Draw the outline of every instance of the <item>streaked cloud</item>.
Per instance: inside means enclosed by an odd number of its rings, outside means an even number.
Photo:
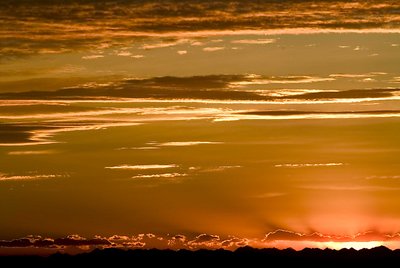
[[[375,72],[371,72],[369,73],[356,74],[342,73],[334,74],[330,74],[329,77],[338,78],[369,78],[373,76],[380,75],[384,75],[387,73]]]
[[[105,169],[109,169],[126,170],[138,170],[157,169],[164,169],[175,168],[179,167],[178,165],[174,164],[169,164],[165,165],[159,164],[150,164],[146,165],[122,165],[105,167]]]
[[[142,174],[136,175],[131,178],[136,179],[146,179],[159,178],[172,179],[176,178],[183,177],[187,176],[189,174],[183,173],[162,173],[160,174]]]
[[[347,74],[337,74],[336,77],[296,76],[265,76],[254,74],[249,74],[245,75],[217,75],[182,77],[156,77],[143,79],[133,78],[124,79],[107,83],[88,83],[51,92],[45,91],[40,91],[16,93],[6,93],[0,94],[0,99],[62,99],[113,98],[128,98],[175,99],[241,100],[276,101],[283,99],[311,100],[326,99],[374,98],[385,97],[392,97],[399,89],[393,88],[334,90],[302,89],[253,89],[257,86],[279,84],[300,84],[304,84],[324,82],[331,82],[341,78],[345,79],[351,75]],[[377,75],[376,73],[369,73],[370,77]],[[367,76],[361,75],[356,76],[360,78]]]
[[[390,191],[400,191],[400,187],[379,186],[377,185],[306,185],[302,186],[297,187],[301,189],[320,191],[352,191],[369,192]]]
[[[206,141],[171,141],[173,142],[155,143],[149,143],[147,144],[163,147],[182,147],[187,146],[204,145],[209,145],[218,144],[222,144],[222,142]]]
[[[118,150],[150,150],[159,149],[159,147],[151,146],[141,146],[137,147],[122,147],[116,149]]]
[[[146,57],[144,55],[138,54],[136,55],[132,55],[131,57],[136,59],[140,59]]]
[[[400,179],[400,175],[388,175],[382,176],[374,175],[372,176],[368,176],[364,179],[371,180],[396,180]]]
[[[8,155],[44,155],[57,153],[57,151],[53,150],[33,150],[29,151],[12,151],[8,152]]]
[[[35,174],[35,173],[27,175],[13,175],[0,173],[0,182],[3,181],[29,181],[44,180],[51,179],[64,178],[68,177],[67,175],[55,174]]]
[[[95,59],[102,58],[105,56],[103,55],[88,55],[86,56],[82,56],[82,59],[86,60],[90,60]]]
[[[256,195],[250,197],[252,198],[262,199],[266,199],[280,197],[287,195],[287,193],[283,192],[269,192],[260,194]]]
[[[245,81],[239,81],[230,83],[233,87],[237,86],[256,85],[277,84],[294,84],[322,82],[325,82],[334,81],[335,79],[331,77],[323,77],[301,76],[277,76],[265,77],[258,75],[251,74],[253,75],[248,75],[247,74],[246,79],[242,79]]]
[[[163,42],[146,44],[142,45],[140,48],[145,50],[149,50],[153,49],[162,48],[171,47],[183,44],[189,43],[192,41],[189,39],[178,39],[171,41],[167,40]]]
[[[188,53],[187,50],[180,50],[176,52],[178,53],[176,54],[182,55],[186,55]]]
[[[231,41],[231,43],[236,44],[255,44],[253,45],[262,44],[269,44],[274,43],[278,40],[274,39],[242,39],[238,40],[235,40]]]
[[[220,172],[233,169],[241,168],[243,166],[237,165],[223,165],[219,166],[211,167],[199,168],[199,172]]]
[[[338,166],[342,166],[345,164],[341,163],[296,163],[292,164],[277,164],[273,166],[280,168],[281,167],[295,168],[310,167],[325,167]]]
[[[203,48],[203,51],[208,52],[213,52],[223,50],[226,48],[224,47],[207,47]]]

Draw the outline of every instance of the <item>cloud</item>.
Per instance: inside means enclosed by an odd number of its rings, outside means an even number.
[[[221,144],[222,142],[204,141],[171,141],[173,142],[155,143],[149,143],[147,144],[161,147],[180,147],[191,146],[202,145],[206,145]]]
[[[64,178],[68,177],[67,175],[55,174],[39,174],[19,175],[14,175],[4,174],[0,173],[0,182],[3,181],[29,181],[44,180],[51,179]]]
[[[127,57],[132,57],[132,53],[128,51],[119,51],[115,54],[118,56]]]
[[[205,99],[240,100],[274,100],[274,96],[269,96],[254,90],[247,90],[246,87],[257,85],[276,84],[298,84],[332,81],[336,78],[328,77],[298,76],[264,76],[251,74],[249,75],[214,75],[182,77],[174,77],[170,76],[141,79],[132,78],[109,82],[80,84],[74,87],[65,88],[55,91],[50,92],[46,91],[35,91],[16,93],[13,92],[0,94],[0,99],[68,99],[75,98],[77,99],[90,97],[139,98],[168,99]],[[390,95],[390,90],[386,90],[387,92],[385,96]]]
[[[189,247],[194,248],[215,248],[219,246],[220,238],[218,235],[202,234],[199,235],[195,237],[196,238],[188,242]]]
[[[274,110],[270,111],[253,111],[241,112],[237,114],[230,114],[223,117],[217,118],[213,120],[219,121],[223,121],[242,120],[280,120],[311,119],[334,119],[369,118],[379,118],[400,117],[400,110],[375,110],[353,111],[339,111],[335,112],[315,111],[284,110]],[[279,166],[287,165],[288,166],[299,167],[303,164],[283,164]],[[309,165],[315,165],[313,164],[306,164]]]
[[[279,197],[287,195],[287,193],[281,192],[269,192],[265,193],[257,195],[256,195],[250,197],[260,199],[265,199],[265,198],[267,199],[272,198]]]
[[[224,47],[207,47],[203,48],[203,51],[208,52],[213,52],[223,50],[226,48]]]
[[[388,234],[382,233],[375,231],[368,231],[356,233],[352,235],[336,235],[324,234],[319,232],[315,232],[305,233],[282,229],[277,229],[266,234],[263,240],[264,242],[281,241],[298,241],[321,242],[359,242],[364,242],[377,241],[384,242],[392,239],[396,240],[398,233]]]
[[[96,235],[91,238],[86,238],[76,234],[58,238],[43,237],[38,235],[31,235],[17,239],[7,240],[0,240],[0,248],[12,248],[16,249],[37,248],[60,250],[61,248],[65,252],[74,252],[74,249],[79,249],[85,251],[90,251],[96,248],[104,249],[109,248],[134,249],[141,248],[149,249],[153,248],[162,249],[188,249],[192,250],[205,249],[222,249],[235,250],[240,247],[249,246],[256,248],[260,248],[277,247],[281,249],[290,247],[294,247],[300,249],[307,247],[312,248],[331,248],[340,249],[346,247],[359,247],[365,244],[372,243],[382,245],[391,245],[400,241],[400,233],[396,232],[390,233],[385,233],[373,230],[355,233],[350,235],[337,235],[327,234],[315,231],[307,232],[299,232],[291,230],[281,229],[277,229],[267,233],[262,237],[247,238],[230,235],[221,236],[216,234],[212,234],[204,233],[196,235],[191,234],[185,235],[181,234],[167,235],[149,233],[145,234],[129,235],[113,235],[108,237]]]
[[[371,72],[369,73],[356,74],[350,73],[346,73],[330,74],[329,77],[338,78],[369,78],[373,76],[380,75],[384,75],[387,73],[377,72]]]
[[[103,55],[88,55],[86,56],[82,56],[82,59],[86,60],[90,60],[95,59],[102,58],[105,56]]]
[[[327,167],[338,166],[342,166],[345,164],[341,163],[298,163],[294,164],[277,164],[273,166],[280,168],[281,167],[295,168],[312,167]]]
[[[400,179],[400,175],[393,175],[379,176],[375,175],[373,176],[369,176],[364,179],[371,180],[396,180]]]
[[[99,49],[130,44],[139,40],[148,42],[149,37],[169,36],[173,37],[194,35],[198,36],[211,35],[223,32],[230,34],[240,31],[260,31],[262,35],[267,31],[291,31],[299,33],[317,31],[336,31],[341,32],[350,31],[399,31],[400,23],[397,13],[399,6],[398,2],[387,0],[383,2],[355,0],[351,6],[345,1],[336,0],[332,1],[326,0],[313,2],[311,6],[309,2],[289,0],[285,1],[254,1],[246,3],[239,1],[208,0],[200,1],[191,0],[183,2],[175,1],[159,2],[155,0],[146,0],[138,2],[113,0],[99,6],[98,1],[89,0],[84,3],[40,0],[31,2],[25,0],[17,1],[6,0],[0,11],[2,30],[0,37],[0,54],[4,57],[56,53],[64,53],[81,50]],[[157,48],[151,42],[147,49]]]
[[[0,146],[25,146],[36,145],[53,144],[58,142],[52,139],[56,135],[63,132],[95,130],[104,129],[111,127],[131,126],[140,125],[136,122],[123,122],[111,120],[105,123],[93,121],[93,120],[85,122],[84,118],[80,117],[78,112],[78,118],[69,118],[68,117],[61,119],[63,114],[58,114],[58,119],[61,121],[44,122],[40,122],[28,124],[21,123],[7,124],[0,124]],[[44,115],[36,117],[38,119],[45,119]],[[27,115],[22,117],[28,118],[31,116]],[[35,118],[35,115],[30,115],[34,118]],[[17,117],[13,119],[18,119],[18,115]],[[50,118],[54,117],[50,115]]]
[[[154,49],[161,48],[171,47],[183,44],[189,43],[192,41],[189,39],[179,39],[173,40],[171,41],[167,39],[162,42],[149,44],[145,44],[140,47],[141,49],[148,50]]]
[[[278,40],[274,39],[241,39],[239,40],[235,40],[231,41],[231,43],[236,44],[256,44],[254,45],[261,44],[269,44],[274,43]]]
[[[184,177],[188,175],[189,174],[181,173],[164,173],[160,174],[142,174],[131,177],[134,179],[144,179],[159,178],[174,179],[172,178]]]
[[[202,168],[198,171],[201,172],[221,172],[227,170],[239,168],[243,167],[239,165],[223,165],[221,166],[212,167]]]
[[[393,83],[400,83],[400,76],[396,77],[392,77],[394,78],[390,81],[388,82]]]
[[[399,191],[400,187],[394,187],[378,186],[350,185],[351,186],[344,185],[303,185],[305,186],[298,187],[298,188],[310,190],[315,190],[319,191],[323,190],[328,191],[363,191],[367,192],[384,191]]]
[[[187,53],[187,51],[185,50],[181,50],[177,51],[177,54],[182,55],[186,55]]]
[[[328,91],[312,92],[294,96],[287,96],[284,98],[291,99],[311,99],[315,100],[320,99],[341,99],[374,98],[380,98],[391,97],[395,95],[394,93],[399,92],[399,89],[352,89],[350,90],[336,90]]]
[[[152,146],[141,146],[137,147],[122,147],[116,149],[118,150],[150,150],[159,149],[158,147]]]
[[[42,155],[53,154],[57,152],[53,150],[33,150],[31,151],[12,151],[8,152],[8,155]]]
[[[139,170],[156,169],[164,169],[175,168],[179,167],[178,165],[174,164],[163,165],[159,164],[152,164],[148,165],[125,165],[113,166],[105,167],[105,169],[111,169],[130,170]]]
[[[231,86],[235,87],[238,86],[255,85],[278,84],[299,84],[306,83],[325,82],[334,81],[335,79],[331,77],[323,77],[301,76],[274,76],[268,77],[257,75],[251,74],[253,75],[248,75],[241,81],[233,82],[232,81]]]

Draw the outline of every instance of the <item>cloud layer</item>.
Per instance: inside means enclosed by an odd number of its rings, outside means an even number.
[[[400,19],[398,15],[399,3],[393,0],[379,1],[328,1],[296,1],[292,0],[278,1],[267,0],[259,1],[204,1],[192,0],[183,2],[172,0],[162,2],[155,0],[133,1],[118,0],[108,1],[48,1],[44,0],[34,1],[21,0],[15,1],[7,0],[2,2],[0,13],[0,23],[2,27],[0,33],[0,54],[6,56],[61,53],[89,49],[100,49],[133,42],[139,38],[164,35],[177,37],[186,32],[191,32],[198,36],[211,34],[217,31],[262,31],[287,29],[336,30],[363,30],[374,29],[399,31]]]
[[[371,99],[399,98],[400,88],[374,88],[339,90],[335,89],[328,90],[308,89],[261,89],[269,84],[278,87],[283,87],[291,85],[301,85],[313,83],[328,83],[340,79],[347,79],[349,75],[322,77],[304,75],[300,76],[266,76],[251,74],[243,75],[217,75],[176,77],[172,76],[156,77],[140,79],[136,78],[130,78],[108,83],[96,84],[97,83],[79,85],[54,91],[32,91],[16,93],[6,93],[0,94],[0,99],[62,99],[117,98],[174,99],[241,100],[266,101],[288,101],[343,100],[350,101],[354,100]]]
[[[18,248],[22,249],[31,248],[38,248],[59,250],[63,251],[70,252],[74,249],[86,250],[91,250],[95,248],[124,248],[128,249],[141,248],[175,249],[187,249],[191,250],[204,249],[222,249],[234,250],[240,247],[249,246],[257,248],[270,247],[286,248],[293,244],[297,250],[307,247],[326,248],[326,247],[338,249],[351,246],[356,247],[365,244],[373,243],[374,246],[385,245],[390,247],[399,243],[399,233],[388,234],[370,231],[349,235],[342,236],[325,234],[317,232],[305,233],[282,229],[277,229],[266,234],[265,237],[253,238],[242,238],[234,236],[221,236],[214,234],[202,234],[186,236],[181,234],[173,235],[158,235],[150,233],[129,236],[125,235],[115,235],[108,237],[97,235],[91,238],[86,238],[76,234],[66,236],[59,238],[52,238],[35,235],[30,235],[22,238],[10,240],[0,240],[0,248]]]

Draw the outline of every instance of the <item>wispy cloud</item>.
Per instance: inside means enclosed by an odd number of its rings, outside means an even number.
[[[207,141],[171,141],[173,142],[155,143],[157,142],[147,144],[152,145],[163,147],[182,147],[186,146],[205,145],[220,144],[223,142]]]
[[[203,48],[203,51],[208,52],[213,52],[223,50],[226,48],[224,47],[207,47]]]
[[[55,174],[38,174],[20,175],[16,175],[4,174],[0,173],[0,182],[3,181],[29,181],[44,180],[51,179],[64,178],[68,177],[67,175]]]
[[[273,166],[280,168],[282,167],[293,168],[313,167],[329,167],[338,166],[342,166],[345,164],[343,163],[289,163],[287,164],[277,164]]]
[[[136,175],[131,178],[136,179],[143,179],[160,178],[171,179],[180,177],[184,177],[188,175],[189,174],[183,173],[162,173],[160,174],[142,174]]]
[[[231,41],[231,43],[236,44],[252,44],[256,45],[263,44],[269,44],[274,43],[278,40],[274,39],[242,39],[238,40],[235,40]]]
[[[86,56],[82,56],[82,59],[86,60],[90,60],[95,59],[102,58],[105,56],[103,55],[88,55]]]
[[[53,150],[33,150],[29,151],[12,151],[8,152],[8,155],[44,155],[57,153],[57,151]]]
[[[252,198],[263,199],[267,199],[271,198],[280,197],[287,195],[287,193],[283,192],[269,192],[260,194],[256,195],[250,197]]]
[[[219,166],[211,167],[201,168],[200,167],[199,172],[220,172],[233,169],[241,168],[243,166],[237,165],[223,165]]]
[[[136,59],[140,59],[146,57],[144,55],[138,54],[136,55],[132,55],[131,57]]]
[[[138,170],[157,169],[164,169],[175,168],[179,167],[178,165],[174,164],[169,164],[165,165],[161,164],[151,164],[147,165],[122,165],[105,167],[105,169],[109,169],[126,170]]]
[[[384,191],[400,191],[400,187],[376,186],[378,185],[305,185],[297,187],[303,189],[321,191],[321,190],[330,191],[363,191],[367,192]]]
[[[175,39],[177,40],[169,41],[168,40],[166,41],[157,43],[145,44],[140,47],[142,49],[147,50],[161,48],[171,47],[179,45],[184,44],[190,43],[192,41],[189,39]]]

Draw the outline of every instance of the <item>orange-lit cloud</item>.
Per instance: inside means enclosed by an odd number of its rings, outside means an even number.
[[[123,248],[127,249],[144,248],[173,249],[188,249],[192,250],[203,249],[223,249],[234,250],[240,247],[249,246],[256,248],[269,248],[276,247],[281,249],[292,247],[298,250],[308,247],[311,248],[329,248],[333,249],[352,248],[358,249],[375,247],[383,245],[393,249],[400,244],[398,233],[389,234],[373,232],[358,233],[350,236],[328,235],[316,232],[310,233],[302,233],[281,229],[277,229],[266,234],[264,238],[242,238],[234,236],[228,236],[222,237],[218,235],[204,233],[196,235],[156,235],[151,233],[134,235],[114,235],[107,237],[97,235],[91,238],[85,238],[76,234],[60,238],[52,238],[32,235],[17,239],[0,241],[0,250],[6,248],[18,248],[22,251],[31,248],[46,248],[68,252],[74,252],[73,248],[79,248],[85,251],[91,250],[95,248]]]
[[[224,47],[207,47],[203,48],[203,51],[208,52],[213,52],[223,50],[226,48]]]
[[[234,40],[230,43],[237,44],[249,44],[253,45],[268,44],[275,43],[276,41],[276,39],[240,39],[238,40]]]
[[[0,13],[2,29],[0,33],[1,44],[0,51],[3,56],[61,53],[79,50],[102,48],[130,43],[136,38],[142,39],[151,36],[166,34],[177,36],[184,32],[199,36],[214,32],[255,31],[278,31],[284,28],[301,34],[301,28],[310,31],[366,31],[370,30],[381,31],[399,31],[400,19],[396,12],[399,7],[398,2],[392,0],[380,1],[355,1],[350,4],[345,1],[321,1],[310,4],[306,2],[288,0],[283,2],[265,1],[246,3],[239,1],[188,1],[184,3],[177,1],[170,1],[161,4],[153,0],[147,0],[139,3],[127,1],[111,1],[104,5],[97,5],[96,1],[87,1],[81,4],[61,2],[52,3],[42,0],[33,2],[19,1],[7,1],[2,7]]]
[[[174,164],[163,165],[159,164],[152,164],[150,165],[124,165],[105,167],[107,169],[112,169],[131,170],[138,170],[155,169],[165,169],[178,167],[178,165]]]
[[[69,177],[67,175],[53,174],[39,174],[21,175],[17,175],[1,174],[0,172],[0,182],[3,181],[29,181],[42,180],[53,179]]]

